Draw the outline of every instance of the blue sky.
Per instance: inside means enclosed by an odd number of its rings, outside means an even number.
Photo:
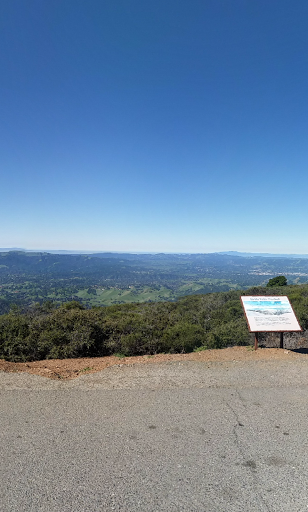
[[[56,249],[149,252],[209,252],[229,250],[283,253],[308,253],[307,220],[308,136],[308,3],[304,1],[266,0],[153,0],[11,0],[0,4],[0,61],[2,73],[0,84],[0,219],[0,247],[23,247],[29,249]]]

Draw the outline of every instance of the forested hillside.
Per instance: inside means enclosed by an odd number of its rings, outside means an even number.
[[[164,352],[187,352],[196,350],[251,344],[251,335],[248,331],[240,300],[240,294],[255,295],[288,295],[303,328],[308,329],[308,284],[275,288],[257,287],[244,291],[232,291],[202,295],[194,295],[181,298],[174,302],[165,302],[117,305],[101,308],[86,309],[78,302],[69,302],[60,306],[56,306],[50,302],[30,308],[27,312],[23,313],[14,306],[9,313],[0,316],[0,357],[12,361],[27,361],[51,358],[64,358],[108,355],[112,354],[131,355],[154,354]]]

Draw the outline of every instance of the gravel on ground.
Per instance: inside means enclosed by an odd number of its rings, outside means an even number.
[[[46,360],[23,363],[18,363],[10,362],[0,359],[0,371],[9,372],[24,372],[46,377],[52,379],[72,379],[87,374],[95,373],[103,370],[109,367],[126,365],[131,366],[150,363],[179,362],[184,361],[216,362],[239,361],[274,361],[295,360],[308,361],[308,350],[289,350],[274,348],[259,348],[256,352],[252,346],[240,347],[236,346],[223,349],[206,350],[187,354],[164,354],[124,357],[111,356],[103,357]]]

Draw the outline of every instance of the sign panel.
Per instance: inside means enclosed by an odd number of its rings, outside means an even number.
[[[302,331],[302,330],[287,296],[242,296],[241,299],[248,323],[249,329],[252,332],[266,332],[275,331],[279,332],[298,331]]]

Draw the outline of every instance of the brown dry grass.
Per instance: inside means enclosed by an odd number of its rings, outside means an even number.
[[[251,347],[234,347],[230,348],[204,351],[186,354],[160,354],[152,356],[138,356],[121,358],[114,356],[104,357],[55,360],[47,360],[24,363],[17,363],[9,362],[0,359],[0,371],[11,372],[26,372],[54,379],[71,379],[87,373],[92,373],[104,370],[105,368],[116,365],[131,365],[153,363],[159,363],[171,361],[204,361],[211,362],[244,361],[279,360],[302,359],[308,360],[308,354],[295,352],[287,350],[275,348],[260,348],[256,351]]]

